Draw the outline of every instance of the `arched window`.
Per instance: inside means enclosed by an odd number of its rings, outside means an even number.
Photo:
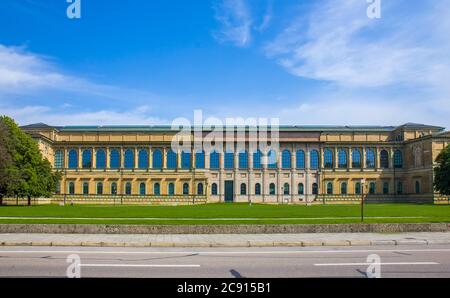
[[[88,195],[89,193],[89,184],[88,182],[84,182],[83,185],[83,195]]]
[[[78,154],[76,150],[74,149],[73,149],[69,151],[68,156],[68,165],[69,169],[74,169],[78,168]]]
[[[369,185],[369,194],[375,194],[376,192],[376,183],[374,182],[370,182]]]
[[[304,185],[303,183],[299,183],[298,186],[298,195],[304,195]]]
[[[325,149],[324,154],[324,167],[327,168],[333,168],[333,154],[331,150],[332,149]]]
[[[98,182],[97,185],[97,190],[96,188],[97,192],[97,195],[102,195],[103,193],[103,184],[102,182]]]
[[[419,181],[415,181],[415,192],[416,194],[420,194],[421,192],[420,186],[420,182]]]
[[[262,167],[261,159],[262,155],[261,151],[259,149],[253,153],[253,168],[256,169],[261,169]]]
[[[403,166],[403,161],[402,152],[400,150],[396,150],[394,153],[394,167],[397,168],[402,168]]]
[[[211,194],[213,195],[217,195],[218,193],[218,188],[216,183],[213,183],[211,187]]]
[[[299,169],[304,169],[305,167],[305,154],[303,150],[297,150],[296,155],[296,168]]]
[[[152,154],[152,168],[155,169],[162,169],[163,165],[163,155],[161,150],[160,149],[156,149]]]
[[[270,183],[269,188],[269,194],[271,195],[275,195],[276,193],[276,188],[274,183]]]
[[[82,151],[82,168],[91,168],[92,166],[92,151],[89,149]]]
[[[97,149],[99,150],[96,150],[96,168],[99,169],[105,169],[106,167],[106,155],[105,150],[101,149]]]
[[[272,149],[267,154],[267,167],[271,169],[276,169],[277,167],[277,155],[276,151]]]
[[[117,184],[116,182],[112,182],[111,185],[111,194],[113,195],[117,195]]]
[[[184,169],[190,169],[191,167],[191,154],[190,152],[182,151],[181,156],[181,168]]]
[[[241,183],[240,188],[240,193],[241,195],[245,195],[247,194],[247,190],[246,185],[245,183]]]
[[[225,169],[234,169],[234,153],[232,152],[225,152],[224,157],[224,165]]]
[[[360,182],[356,182],[355,185],[355,194],[361,194],[361,184]]]
[[[170,169],[176,169],[177,167],[177,153],[170,149],[167,153],[166,155],[167,159],[167,168]]]
[[[283,187],[283,194],[285,195],[289,195],[290,193],[290,187],[289,183],[285,183]]]
[[[400,180],[398,183],[397,181],[397,194],[401,195],[402,193],[403,195],[403,184]]]
[[[369,168],[375,168],[375,155],[373,150],[371,149],[367,149],[366,152],[366,167]]]
[[[341,193],[342,195],[346,195],[347,193],[347,184],[346,182],[342,182],[341,185]]]
[[[347,168],[347,153],[344,149],[340,149],[338,153],[338,167],[341,168]]]
[[[389,156],[387,151],[385,150],[381,150],[380,155],[380,162],[381,168],[385,169],[389,168]]]
[[[311,150],[310,153],[310,168],[315,170],[319,168],[319,154],[317,150]]]
[[[312,194],[314,195],[318,195],[318,185],[317,183],[313,183],[312,186]]]
[[[121,161],[120,154],[118,149],[112,149],[110,153],[110,168],[113,169],[119,169],[121,166]]]
[[[261,195],[261,185],[260,183],[256,183],[255,186],[255,195]]]
[[[188,183],[184,183],[183,186],[183,195],[188,195],[189,193],[189,185]]]
[[[57,150],[54,155],[54,167],[57,168],[63,168],[63,151],[61,150]]]
[[[74,195],[75,193],[75,186],[74,182],[69,182],[69,186],[68,189],[69,187],[68,191],[70,195]]]
[[[195,155],[195,167],[198,169],[204,169],[205,167],[205,152],[203,151],[197,151]]]
[[[203,195],[203,183],[198,183],[197,188],[197,195]]]
[[[361,168],[361,153],[359,149],[352,149],[352,168]]]
[[[174,182],[173,184],[172,182],[168,184],[168,194],[170,195],[174,195],[175,193],[175,189]]]
[[[132,193],[132,187],[131,182],[127,182],[125,185],[125,194],[127,195],[131,195]]]
[[[129,169],[135,168],[134,167],[134,153],[132,149],[126,149],[124,155],[124,168]]]
[[[160,183],[156,182],[155,184],[154,182],[153,189],[153,194],[156,195],[160,195],[161,191],[160,193]]]
[[[383,185],[383,194],[385,195],[389,194],[389,184],[388,182],[384,182]]]
[[[248,169],[248,154],[246,150],[239,152],[239,169]]]
[[[327,194],[333,194],[333,184],[332,182],[328,182],[327,185]]]
[[[141,169],[145,169],[149,168],[149,155],[147,150],[145,149],[140,149],[138,153],[138,168]]]
[[[285,169],[291,169],[292,166],[291,161],[291,153],[290,151],[286,149],[287,150],[283,150],[282,155],[282,168]]]
[[[210,169],[219,169],[220,167],[220,154],[218,152],[214,151],[210,153]]]
[[[139,188],[139,194],[142,196],[146,195],[146,184],[143,182],[141,182]]]

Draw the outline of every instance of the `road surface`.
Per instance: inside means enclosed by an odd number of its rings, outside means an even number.
[[[0,247],[0,277],[66,277],[70,265],[73,273],[80,272],[81,277],[186,277],[190,278],[201,277],[231,278],[250,277],[262,278],[271,277],[365,277],[368,266],[367,257],[372,254],[371,262],[380,262],[380,277],[450,277],[450,245],[402,245],[400,246],[341,247],[278,247],[256,248],[145,248],[67,247]],[[373,259],[374,255],[379,255],[379,261]],[[80,266],[76,267],[78,260],[79,255]],[[79,267],[79,271],[73,269]]]

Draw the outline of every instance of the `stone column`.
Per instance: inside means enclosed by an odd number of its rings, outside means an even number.
[[[78,151],[78,168],[83,168],[82,161],[82,150],[79,146]]]
[[[162,151],[163,155],[163,169],[167,169],[167,149],[165,146]]]
[[[138,156],[139,148],[135,147],[134,150],[134,167],[135,169],[138,168]]]
[[[92,147],[91,152],[92,156],[91,163],[91,169],[97,168],[96,167],[96,150],[97,152],[96,148]]]
[[[64,157],[63,162],[64,162],[63,165],[66,170],[68,167],[68,149],[66,148],[64,148],[64,154],[63,159]]]
[[[106,147],[105,151],[106,157],[106,161],[105,168],[108,169],[110,168],[110,147]]]
[[[153,168],[153,155],[152,155],[153,153],[151,145],[148,149],[148,168],[151,168],[149,169]]]
[[[352,167],[353,160],[352,157],[352,147],[349,147],[348,150],[348,169],[351,169]]]

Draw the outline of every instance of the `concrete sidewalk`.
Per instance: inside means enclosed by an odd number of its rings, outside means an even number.
[[[103,247],[267,247],[290,246],[355,246],[420,244],[420,245],[443,244],[450,244],[450,232],[419,232],[415,233],[397,233],[393,234],[371,233],[314,233],[292,234],[171,234],[148,235],[138,234],[16,234],[0,234],[0,246],[80,246]]]

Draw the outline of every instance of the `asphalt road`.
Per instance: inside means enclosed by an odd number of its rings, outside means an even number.
[[[64,247],[0,247],[0,277],[66,277],[68,267],[72,275],[80,272],[81,277],[207,277],[228,278],[257,277],[367,277],[368,256],[371,255],[372,268],[379,265],[381,277],[450,277],[450,245],[404,245],[400,246],[342,247],[324,247],[234,248],[120,248]]]

